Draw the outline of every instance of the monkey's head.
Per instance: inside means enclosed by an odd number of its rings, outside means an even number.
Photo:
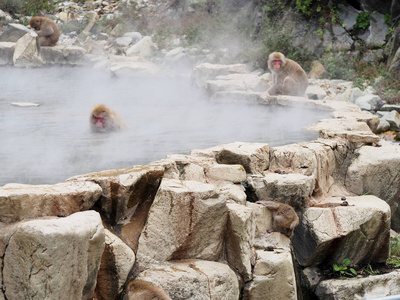
[[[286,59],[284,55],[282,53],[278,52],[274,52],[269,55],[268,64],[268,66],[270,70],[276,70],[274,71],[281,69],[286,63]]]
[[[39,17],[32,17],[30,21],[30,26],[34,29],[36,30],[40,30],[41,26],[41,18]]]
[[[96,106],[95,106],[92,111],[90,118],[90,120],[92,127],[95,131],[102,131],[106,130],[107,126],[108,118],[107,106],[101,104]]]

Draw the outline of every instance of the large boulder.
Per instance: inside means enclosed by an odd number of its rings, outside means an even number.
[[[21,24],[14,23],[10,23],[5,27],[0,36],[0,42],[10,42],[15,43],[22,37],[28,33],[32,31],[27,28],[27,27]]]
[[[100,215],[94,211],[78,212],[66,218],[47,218],[25,221],[3,227],[0,233],[0,261],[1,267],[0,294],[6,299],[91,299],[96,283],[96,279],[105,242],[104,229]]]
[[[60,183],[53,185],[44,185],[8,184],[0,188],[0,222],[9,223],[15,222],[27,219],[36,218],[46,216],[69,215],[81,211],[85,211],[92,207],[99,198],[102,192],[101,187],[93,182],[85,182],[70,182]]]
[[[371,263],[377,262],[378,263],[385,262],[389,254],[390,220],[390,207],[382,200],[374,196],[365,196],[355,197],[347,197],[348,206],[342,206],[342,200],[338,197],[333,197],[320,202],[313,207],[306,208],[302,214],[299,226],[296,227],[294,235],[291,239],[297,261],[301,266],[341,264],[344,258],[349,258],[352,264]]]
[[[177,300],[206,300],[210,299],[227,300],[238,300],[240,292],[239,283],[235,272],[226,264],[217,262],[198,260],[179,260],[181,261],[171,262],[166,265],[152,266],[138,275],[135,279],[143,280],[151,283],[161,288],[169,294],[172,299]]]
[[[14,66],[19,67],[38,67],[42,66],[43,62],[40,56],[39,51],[40,47],[37,33],[31,31],[27,33],[16,42],[15,48],[13,56],[13,62]]]
[[[145,266],[148,262],[157,261],[165,261],[189,258],[195,258],[209,260],[216,260],[220,257],[223,246],[223,238],[226,228],[228,212],[225,198],[221,196],[213,185],[190,181],[184,181],[168,179],[163,179],[157,193],[148,215],[147,221],[139,240],[139,245],[137,253],[137,260],[140,266]]]

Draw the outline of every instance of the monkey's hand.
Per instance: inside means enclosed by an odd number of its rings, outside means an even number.
[[[37,34],[40,36],[49,36],[53,34],[54,33],[54,29],[49,26],[48,28],[41,30],[37,31]]]

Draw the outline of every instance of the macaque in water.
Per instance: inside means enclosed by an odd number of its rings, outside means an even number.
[[[271,95],[281,95],[304,96],[305,92],[308,85],[308,80],[307,75],[300,65],[294,61],[285,57],[282,53],[278,52],[274,52],[269,55],[268,66],[272,73],[273,77],[273,85],[269,88],[268,93]]]
[[[41,46],[54,46],[57,42],[59,38],[60,34],[60,31],[57,24],[52,20],[50,18],[38,16],[36,16],[31,18],[30,22],[30,26],[35,30],[39,37],[39,41]]]
[[[286,204],[276,201],[258,201],[254,203],[265,205],[272,213],[273,220],[272,225],[272,230],[268,230],[269,233],[276,231],[286,235],[287,237],[291,237],[293,233],[294,228],[299,224],[299,219],[294,209],[290,205]]]
[[[128,284],[124,298],[124,300],[172,300],[163,290],[145,281],[141,280],[133,280]]]
[[[90,127],[93,132],[107,132],[129,127],[117,112],[116,112],[109,107],[103,104],[98,104],[93,107],[90,114]]]

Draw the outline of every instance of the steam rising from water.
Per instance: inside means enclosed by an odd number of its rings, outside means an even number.
[[[61,182],[71,176],[96,171],[140,165],[164,158],[169,154],[179,153],[188,154],[191,149],[205,148],[236,141],[268,143],[273,146],[314,139],[316,134],[306,132],[303,128],[326,115],[326,113],[297,109],[235,104],[215,104],[207,100],[200,91],[191,87],[189,76],[176,76],[125,78],[111,78],[110,74],[98,70],[66,67],[62,68],[23,69],[2,67],[0,71],[0,186],[10,182],[16,182],[36,184]],[[89,132],[89,114],[92,107],[100,103],[106,104],[118,112],[131,128],[125,131],[108,134]],[[22,107],[12,106],[10,102],[31,102],[40,103],[40,107]]]

